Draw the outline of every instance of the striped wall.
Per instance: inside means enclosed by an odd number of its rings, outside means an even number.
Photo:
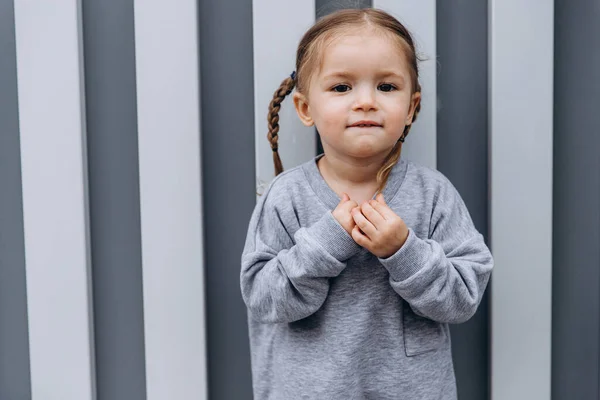
[[[422,62],[423,109],[407,141],[403,156],[444,172],[458,189],[496,258],[496,270],[478,313],[467,323],[451,327],[459,399],[599,399],[600,355],[600,194],[599,135],[600,71],[598,20],[600,12],[594,0],[581,0],[578,7],[567,7],[567,2],[461,1],[316,0],[310,1],[241,0],[160,2],[152,0],[71,0],[59,3],[36,0],[0,0],[0,400],[73,400],[252,399],[246,311],[239,292],[239,260],[256,195],[273,177],[272,156],[266,137],[267,106],[280,82],[294,70],[295,48],[302,34],[318,17],[342,8],[379,7],[397,16],[413,31]],[[282,105],[280,154],[287,169],[316,155],[319,138],[299,122],[289,100]]]
[[[1,389],[11,391],[0,398],[67,399],[132,399],[207,398],[206,345],[201,162],[197,2],[184,2],[164,8],[161,2],[85,2],[53,3],[14,1],[14,43],[18,108],[23,229],[29,371],[24,371],[18,387],[12,382]]]

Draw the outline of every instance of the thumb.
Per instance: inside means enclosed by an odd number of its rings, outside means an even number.
[[[349,196],[345,193],[343,193],[342,201],[338,204],[341,209],[347,210],[347,212],[351,212],[352,209],[358,206],[358,205],[355,201],[351,200]]]
[[[336,208],[342,208],[347,204],[350,199],[348,195],[344,192],[342,195],[341,199]]]
[[[336,207],[336,209],[339,208],[343,208],[347,207],[347,205],[350,199],[348,195],[344,192],[341,197],[340,201]]]

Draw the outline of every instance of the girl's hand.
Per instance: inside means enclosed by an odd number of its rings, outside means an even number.
[[[351,214],[352,209],[358,206],[358,205],[355,201],[351,200],[347,194],[343,192],[343,197],[338,205],[332,212],[334,217],[351,236],[354,226],[355,228],[355,223],[353,218]]]
[[[408,236],[408,228],[402,219],[389,208],[384,199],[381,193],[377,195],[376,200],[371,200],[362,204],[362,206],[353,208],[351,211],[355,226],[353,227],[351,235],[356,243],[370,251],[371,253],[380,258],[386,258],[397,252],[404,244]]]

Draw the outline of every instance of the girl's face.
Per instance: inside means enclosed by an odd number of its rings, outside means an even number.
[[[363,30],[349,35],[344,35],[334,41],[325,49],[320,70],[311,76],[307,95],[295,92],[294,101],[299,117],[306,126],[316,125],[326,154],[336,153],[337,157],[351,159],[384,158],[401,136],[406,125],[411,123],[414,111],[420,99],[420,93],[412,94],[409,65],[405,55],[398,43],[388,36],[371,30]]]

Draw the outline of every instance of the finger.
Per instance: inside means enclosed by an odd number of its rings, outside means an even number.
[[[343,203],[349,200],[350,200],[350,199],[347,193],[344,192],[342,195],[342,197],[340,203]]]
[[[355,242],[359,245],[364,247],[369,245],[370,241],[367,236],[363,233],[357,225],[355,225],[351,231],[351,235]]]
[[[390,216],[388,211],[389,207],[385,206],[387,205],[382,204],[378,201],[374,200],[370,200],[369,203],[371,207],[375,210],[381,215],[383,219],[387,220]]]
[[[370,238],[374,236],[377,232],[377,230],[373,224],[364,216],[358,207],[352,210],[352,215],[355,222],[358,227],[363,231],[366,236]]]
[[[382,194],[381,193],[376,196],[377,204],[373,204],[373,207],[376,207],[377,211],[386,219],[390,219],[396,216],[396,214],[387,204]]]
[[[379,211],[371,203],[377,204],[376,201],[371,200],[370,202],[366,202],[361,206],[361,210],[364,216],[377,228],[383,223],[385,222],[385,219]]]

